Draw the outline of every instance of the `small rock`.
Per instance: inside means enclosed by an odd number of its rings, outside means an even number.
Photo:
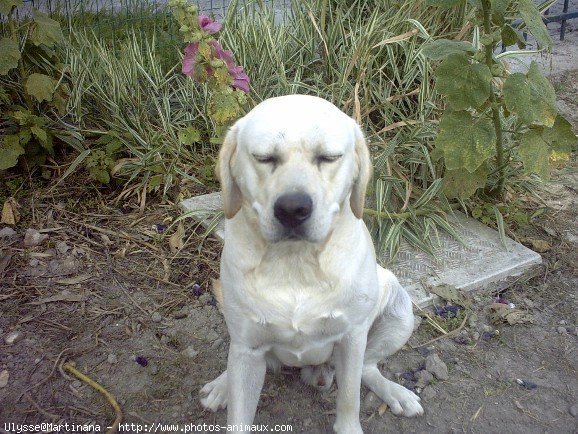
[[[24,339],[24,333],[18,330],[14,330],[6,335],[5,339],[4,339],[6,344],[9,345],[13,345],[19,342],[23,339]]]
[[[557,332],[562,335],[566,335],[568,332],[564,326],[560,326],[558,327],[557,328]]]
[[[368,413],[372,413],[378,409],[383,402],[374,392],[370,391],[369,391],[365,397],[363,401],[362,407],[365,412]]]
[[[183,350],[182,353],[182,354],[186,356],[186,357],[193,358],[197,356],[198,355],[198,351],[196,351],[192,345]]]
[[[426,370],[422,370],[415,373],[416,383],[416,387],[422,388],[422,389],[426,387],[434,378],[432,374]]]
[[[424,388],[421,393],[420,396],[424,401],[427,401],[432,399],[436,396],[437,392],[435,390],[432,386],[428,386]]]
[[[449,379],[448,370],[447,366],[439,357],[436,353],[432,353],[426,357],[425,368],[437,378],[441,380],[445,380]]]
[[[218,349],[221,345],[223,343],[223,339],[219,338],[218,338],[212,343],[211,348],[214,350]]]
[[[480,329],[482,332],[491,333],[494,331],[494,328],[486,324],[482,324],[480,328]]]
[[[577,417],[578,415],[578,405],[574,405],[570,407],[568,411],[573,417]]]
[[[461,335],[456,336],[454,339],[455,342],[462,345],[468,345],[471,343],[471,339],[470,338],[467,334],[465,335],[459,334]]]
[[[60,241],[55,246],[57,251],[60,255],[64,255],[70,248],[65,241]]]
[[[0,231],[0,238],[7,237],[11,237],[15,235],[16,235],[16,231],[9,227],[6,227],[1,230]]]
[[[0,388],[3,388],[7,386],[9,378],[9,374],[8,370],[2,370],[0,373]]]
[[[153,312],[152,316],[151,314],[151,319],[152,321],[157,323],[162,321],[162,316],[157,312]]]
[[[417,315],[414,315],[414,326],[413,330],[416,331],[419,327],[421,324],[423,320],[421,316]]]
[[[311,418],[308,418],[303,421],[303,426],[306,428],[312,425],[313,422]]]
[[[114,354],[109,354],[107,358],[107,362],[111,364],[116,364],[118,361],[118,357]]]
[[[567,332],[573,335],[578,336],[578,327],[576,326],[566,326],[566,328]]]
[[[475,341],[479,340],[480,336],[480,333],[476,331],[472,333],[472,339]]]
[[[48,239],[48,234],[41,234],[37,229],[28,228],[25,234],[24,241],[24,247],[33,247],[37,246],[41,244]]]
[[[29,266],[35,268],[33,267],[37,267],[40,263],[39,259],[33,258],[29,260]]]
[[[161,336],[160,340],[161,344],[166,345],[169,343],[171,338],[165,334]]]
[[[77,389],[81,388],[83,383],[82,382],[78,380],[74,380],[71,384],[72,387],[76,389]]]
[[[567,324],[565,320],[561,320],[557,323],[560,325],[564,325],[563,326]]]
[[[174,319],[183,319],[187,317],[188,315],[188,309],[185,307],[183,307],[183,308],[173,314]]]
[[[56,276],[62,276],[74,274],[77,272],[80,267],[80,262],[71,256],[69,256],[63,259],[57,259],[51,260],[48,264],[48,268],[51,273]]]

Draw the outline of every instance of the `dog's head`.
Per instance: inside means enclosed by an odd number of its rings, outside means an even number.
[[[357,123],[332,104],[318,97],[301,95],[291,95],[266,100],[257,106],[231,128],[226,137],[220,153],[216,170],[222,186],[225,216],[232,219],[244,204],[257,216],[262,235],[270,242],[297,239],[315,242],[324,240],[330,231],[335,217],[347,205],[358,219],[362,217],[366,189],[371,175],[371,165],[369,153],[362,133]]]

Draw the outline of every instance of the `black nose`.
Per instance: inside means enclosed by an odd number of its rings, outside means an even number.
[[[274,214],[281,224],[286,227],[293,228],[297,227],[309,218],[312,214],[313,204],[311,197],[309,195],[302,193],[289,193],[281,196],[277,199],[274,205]]]

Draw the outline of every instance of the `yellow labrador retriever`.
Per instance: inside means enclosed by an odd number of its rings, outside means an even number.
[[[253,422],[267,366],[274,369],[284,365],[302,368],[302,378],[310,384],[326,390],[331,386],[334,365],[338,389],[335,431],[343,434],[362,433],[359,418],[361,382],[389,405],[393,413],[410,417],[423,414],[419,397],[407,389],[383,377],[377,367],[378,362],[401,348],[411,335],[414,322],[410,298],[392,273],[377,265],[373,244],[362,218],[366,188],[371,175],[371,161],[363,135],[357,123],[328,101],[312,96],[292,95],[265,100],[230,128],[220,153],[217,170],[222,186],[225,217],[225,241],[221,262],[223,309],[231,340],[226,371],[201,389],[201,403],[210,410],[228,407],[228,424],[249,426]]]

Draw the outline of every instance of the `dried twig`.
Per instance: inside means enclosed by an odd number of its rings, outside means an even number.
[[[115,412],[115,419],[111,427],[106,433],[111,434],[116,433],[121,422],[123,418],[122,411],[118,403],[114,397],[101,385],[79,371],[75,368],[72,362],[68,362],[63,365],[64,369],[69,372],[80,380],[86,383],[99,392],[104,395],[107,400],[111,405]]]

